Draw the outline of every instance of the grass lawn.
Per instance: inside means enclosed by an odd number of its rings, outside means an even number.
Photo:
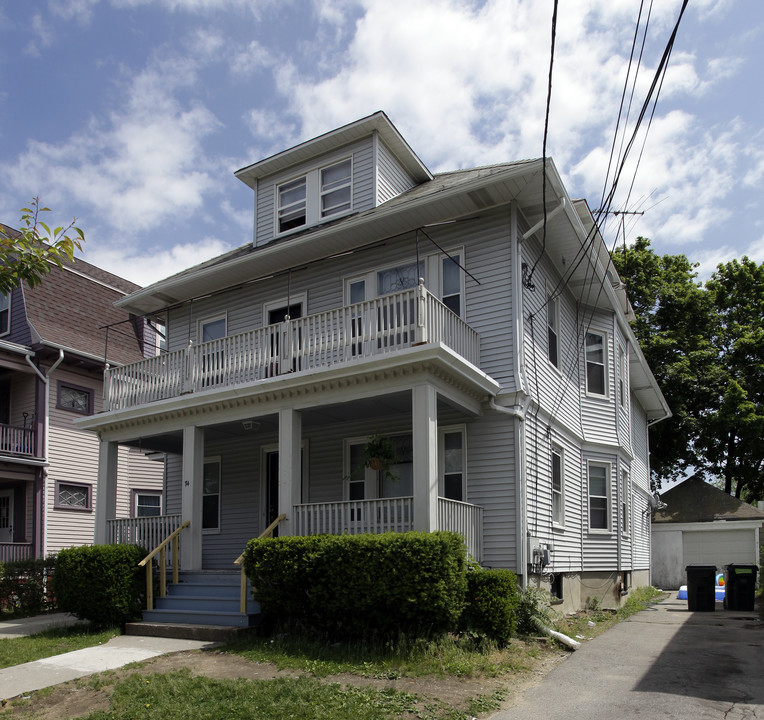
[[[120,634],[118,629],[96,632],[85,625],[51,629],[35,635],[15,638],[0,638],[0,668],[9,667],[107,642],[111,638]]]

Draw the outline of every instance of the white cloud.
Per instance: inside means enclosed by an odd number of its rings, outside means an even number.
[[[82,24],[88,23],[92,17],[93,9],[101,0],[48,0],[48,4],[50,9],[53,14],[65,20],[71,20],[73,19]]]
[[[267,69],[273,66],[276,60],[267,48],[257,41],[253,40],[244,51],[236,52],[231,62],[231,70],[235,75],[242,76],[247,76],[259,71]]]
[[[234,249],[219,238],[208,237],[192,243],[176,244],[166,249],[142,250],[138,254],[128,246],[115,243],[103,244],[92,243],[85,246],[84,260],[142,286],[146,286],[209,259],[228,251]]]

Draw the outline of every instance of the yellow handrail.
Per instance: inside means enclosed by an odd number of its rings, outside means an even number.
[[[234,564],[241,566],[240,601],[240,613],[246,614],[247,597],[246,599],[246,588],[247,580],[243,565],[244,552],[234,562]],[[286,518],[286,514],[282,513],[256,538],[260,539],[272,536],[275,529],[281,521]]]
[[[173,583],[178,583],[178,538],[182,530],[190,525],[190,519],[183,523],[165,539],[138,564],[139,567],[146,567],[146,601],[148,610],[153,610],[153,593],[152,560],[159,553],[160,598],[166,596],[166,546],[172,541],[172,571]]]

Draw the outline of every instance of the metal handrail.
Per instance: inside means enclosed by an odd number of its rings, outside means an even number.
[[[183,523],[142,560],[138,564],[139,567],[146,567],[146,590],[147,610],[153,610],[153,592],[152,561],[155,556],[159,554],[160,597],[166,597],[166,546],[172,541],[172,583],[178,583],[178,541],[180,533],[184,528],[190,526],[190,519]]]
[[[246,585],[247,581],[245,571],[243,566],[244,552],[233,562],[241,568],[240,599],[240,612],[245,615],[247,602],[246,595]],[[286,514],[282,513],[259,535],[257,539],[272,537],[274,531],[280,522],[286,519]]]

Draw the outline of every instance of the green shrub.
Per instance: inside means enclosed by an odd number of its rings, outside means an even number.
[[[485,636],[495,641],[501,646],[505,646],[516,633],[520,600],[515,573],[509,570],[497,569],[486,570],[478,567],[467,571],[467,585],[466,604],[460,623],[462,630]]]
[[[244,568],[252,583],[266,623],[299,625],[305,631],[326,634],[332,637],[394,637],[401,633],[417,636],[429,636],[456,629],[463,606],[466,583],[466,553],[462,537],[454,533],[441,532],[429,533],[412,532],[375,535],[290,537],[251,540],[245,552]]]
[[[143,604],[145,588],[145,571],[137,565],[148,554],[145,549],[130,544],[114,544],[77,547],[61,550],[56,559],[54,584],[59,610],[73,614],[78,618],[89,621],[98,627],[112,627],[139,617]]]
[[[46,559],[30,559],[14,561],[0,565],[0,609],[21,616],[27,616],[49,611],[55,609],[55,601],[52,591],[50,580],[54,565],[54,557]]]
[[[518,634],[523,635],[531,635],[538,634],[540,626],[553,626],[553,612],[550,605],[550,598],[549,593],[542,589],[529,586],[520,594],[518,610]]]

